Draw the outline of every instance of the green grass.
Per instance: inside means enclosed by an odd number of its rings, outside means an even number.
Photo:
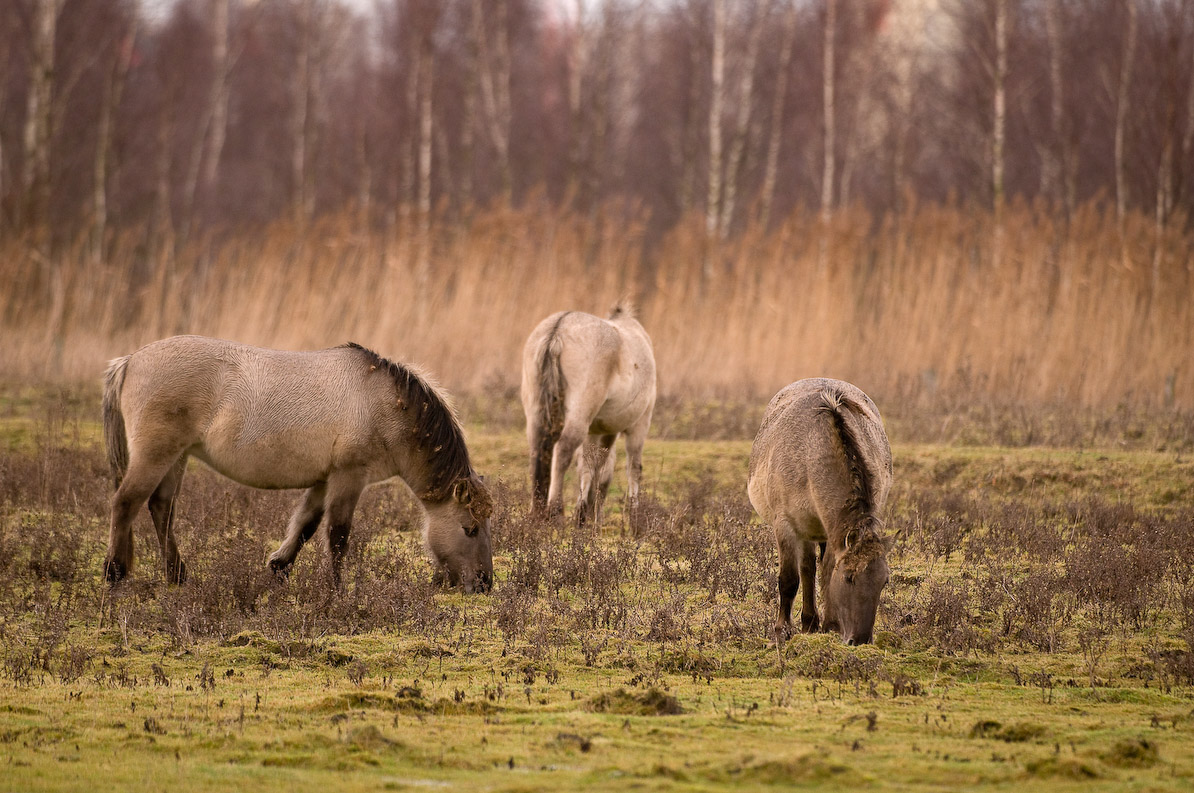
[[[977,528],[1004,505],[1025,505],[1053,517],[1064,504],[1093,499],[1175,519],[1193,502],[1194,463],[1171,453],[897,444],[891,525],[905,532],[893,572],[921,582],[900,584],[886,594],[875,646],[847,648],[830,635],[796,636],[779,652],[766,638],[773,597],[763,581],[739,595],[709,594],[699,580],[662,578],[654,546],[628,538],[620,505],[625,466],[620,459],[599,548],[636,552],[640,568],[620,585],[631,615],[615,628],[584,626],[577,617],[594,591],[566,586],[553,596],[544,583],[524,605],[502,605],[520,546],[498,543],[498,591],[486,598],[439,591],[430,597],[445,621],[423,631],[385,628],[386,619],[335,612],[335,605],[301,600],[303,575],[316,576],[320,549],[305,551],[292,583],[257,596],[253,612],[224,614],[225,628],[201,623],[217,611],[159,582],[145,524],[140,527],[138,579],[114,599],[97,579],[104,541],[102,464],[93,423],[12,415],[0,419],[0,474],[30,477],[51,464],[74,472],[78,486],[69,493],[22,491],[0,502],[0,551],[14,559],[0,588],[0,754],[5,766],[4,790],[383,790],[466,789],[499,791],[824,789],[947,790],[1188,790],[1194,782],[1194,690],[1148,662],[1147,649],[1181,650],[1180,585],[1166,578],[1166,604],[1138,626],[1112,619],[1093,686],[1076,635],[1098,612],[1081,603],[1059,627],[1061,647],[1050,653],[998,632],[995,619],[981,613],[982,567],[974,559],[930,553],[928,497],[970,499]],[[700,521],[743,508],[749,441],[653,441],[645,450],[645,489],[666,511],[701,510]],[[181,545],[196,556],[197,590],[214,571],[192,529],[221,519],[276,541],[284,530],[286,498],[235,489],[197,466],[180,501]],[[475,466],[507,487],[515,521],[525,494],[525,448],[521,434],[470,429]],[[976,633],[961,650],[933,630],[924,604],[928,584],[966,584]],[[359,543],[418,556],[418,538],[387,523],[386,510],[402,489],[386,485],[364,503]],[[78,567],[48,567],[22,537],[35,529],[78,537]],[[677,602],[679,626],[653,626]],[[500,628],[498,619],[525,616],[522,630]],[[66,659],[72,646],[82,659],[72,673]],[[920,616],[909,627],[900,620],[905,608]],[[565,545],[568,531],[560,528],[551,543]]]

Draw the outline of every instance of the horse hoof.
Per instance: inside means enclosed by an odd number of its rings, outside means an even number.
[[[810,617],[802,617],[801,622],[801,630],[805,633],[817,633],[820,629],[820,621],[816,616]]]
[[[270,558],[268,564],[269,569],[277,580],[282,581],[287,581],[293,565],[280,559]]]
[[[773,643],[780,647],[782,647],[791,635],[791,628],[790,624],[778,623],[773,627],[772,636]]]
[[[119,561],[112,559],[105,562],[104,571],[105,578],[109,584],[114,585],[126,577],[128,573],[127,566]]]

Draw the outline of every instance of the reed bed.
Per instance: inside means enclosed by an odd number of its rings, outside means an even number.
[[[388,231],[362,230],[351,212],[302,228],[283,223],[253,233],[154,245],[148,233],[121,233],[96,257],[84,243],[47,259],[19,239],[0,246],[0,380],[24,382],[96,382],[106,360],[164,335],[197,332],[283,348],[316,348],[354,340],[396,359],[421,362],[454,391],[474,398],[515,392],[522,344],[536,321],[564,307],[603,314],[619,297],[632,298],[655,343],[662,395],[695,400],[762,400],[800,376],[827,375],[851,380],[881,400],[928,406],[945,397],[1002,404],[1049,404],[1108,410],[1125,404],[1185,412],[1194,409],[1193,239],[1181,218],[1160,231],[1146,215],[1128,216],[1122,225],[1096,204],[1081,208],[1066,222],[1036,206],[1009,207],[999,235],[991,216],[943,206],[924,206],[880,219],[855,208],[838,212],[827,225],[813,212],[796,213],[771,231],[752,227],[728,242],[711,241],[695,216],[660,239],[649,238],[646,226],[612,210],[587,215],[537,205],[480,211],[463,220],[436,218],[426,226],[399,216]]]

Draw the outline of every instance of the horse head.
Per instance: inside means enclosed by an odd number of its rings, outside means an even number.
[[[438,579],[448,586],[461,587],[467,592],[487,592],[493,585],[493,571],[491,535],[492,498],[486,485],[476,473],[470,471],[469,477],[459,479],[453,484],[449,497],[437,504],[427,506],[428,522],[426,535],[427,547],[438,570]]]
[[[830,550],[832,565],[824,591],[825,629],[838,631],[848,645],[871,643],[880,593],[889,580],[890,570],[886,557],[889,548],[872,526],[861,529],[853,529],[845,535],[843,547],[837,552]]]

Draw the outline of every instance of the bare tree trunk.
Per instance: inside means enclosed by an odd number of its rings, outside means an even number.
[[[420,312],[428,306],[428,287],[431,265],[430,249],[431,245],[433,112],[433,45],[434,27],[421,31],[416,74],[416,89],[419,99],[418,205],[419,241],[416,273]]]
[[[1128,22],[1125,38],[1123,60],[1121,67],[1117,98],[1115,138],[1115,167],[1116,211],[1122,234],[1128,199],[1125,172],[1125,157],[1126,123],[1129,110],[1130,89],[1137,37],[1137,8],[1135,0],[1125,0],[1128,13]]]
[[[698,110],[701,99],[701,82],[697,77],[703,66],[701,48],[692,45],[689,49],[689,67],[686,72],[688,94],[681,137],[673,151],[678,153],[680,176],[678,207],[680,216],[685,217],[698,201],[698,156],[701,124],[702,120]]]
[[[371,225],[371,203],[373,184],[373,173],[367,125],[361,124],[356,134],[355,149],[357,160],[357,172],[358,176],[356,188],[357,198],[358,225],[362,236],[367,233]]]
[[[1060,0],[1047,0],[1045,11],[1046,32],[1048,41],[1051,98],[1051,126],[1052,142],[1048,147],[1042,175],[1044,192],[1054,201],[1062,203],[1067,221],[1073,211],[1072,196],[1067,188],[1064,173],[1064,164],[1068,158],[1068,139],[1064,130],[1064,90],[1062,66],[1063,58],[1061,35]]]
[[[97,137],[93,170],[93,204],[91,237],[91,254],[93,261],[103,261],[108,219],[108,199],[110,161],[115,117],[120,106],[127,77],[131,66],[139,17],[135,8],[129,20],[129,28],[117,43],[117,51],[106,77],[97,130]]]
[[[1185,126],[1183,131],[1180,149],[1180,166],[1177,172],[1178,179],[1174,194],[1174,201],[1179,200],[1184,192],[1185,182],[1182,178],[1185,164],[1189,162],[1191,154],[1194,153],[1194,79],[1187,85]],[[1192,62],[1190,73],[1194,75],[1194,62]]]
[[[754,22],[751,29],[744,61],[741,66],[736,122],[726,164],[725,185],[719,224],[719,234],[723,239],[728,235],[734,216],[738,183],[746,146],[753,103],[754,74],[764,26],[770,15],[771,0],[759,0],[756,5]]]
[[[295,219],[304,227],[314,214],[314,192],[311,163],[314,146],[314,110],[316,94],[315,54],[318,20],[316,4],[319,0],[303,0],[300,15],[300,36],[292,85],[292,105],[291,122],[292,154],[291,166],[292,184],[292,206]]]
[[[63,0],[35,0],[30,59],[30,84],[27,98],[24,137],[25,154],[23,184],[28,203],[23,214],[26,225],[36,229],[42,255],[49,255],[49,226],[53,89],[54,85],[55,43],[58,16]]]
[[[473,3],[473,32],[478,56],[477,61],[480,89],[490,140],[496,151],[503,195],[508,203],[513,203],[513,183],[510,159],[511,106],[510,95],[511,70],[509,49],[508,0],[497,0],[497,19],[493,21],[495,43],[491,54],[484,15],[484,3],[479,2]]]
[[[222,150],[226,124],[227,106],[226,72],[227,64],[228,0],[213,0],[212,13],[212,77],[207,99],[201,110],[195,136],[191,146],[187,170],[182,190],[182,202],[179,244],[184,245],[189,238],[205,202],[200,199],[200,181],[203,180],[204,193],[209,197],[214,191],[214,182],[217,174],[219,154]]]
[[[823,122],[823,140],[824,154],[821,197],[821,213],[822,221],[827,223],[832,214],[834,194],[836,136],[835,75],[836,0],[826,0],[825,17],[823,35],[823,103],[824,107]]]
[[[992,132],[991,155],[992,202],[997,226],[1001,226],[1005,197],[1004,174],[1004,147],[1006,128],[1006,97],[1008,26],[1008,0],[996,0],[995,18],[996,65],[994,79],[993,119]]]
[[[787,87],[797,20],[797,10],[795,2],[789,0],[785,17],[777,75],[771,111],[771,124],[762,191],[761,224],[765,228],[769,225],[774,198],[777,175],[779,154],[783,128],[783,120]]]
[[[215,194],[221,156],[226,137],[229,99],[228,79],[230,68],[228,44],[229,22],[229,0],[213,0],[213,16],[212,20],[213,38],[212,57],[213,77],[209,99],[210,121],[207,150],[204,159],[203,190],[205,202],[210,204]]]
[[[479,67],[478,51],[474,43],[469,52],[470,61],[464,77],[465,81],[463,103],[463,112],[461,136],[462,157],[460,186],[461,202],[465,212],[471,212],[474,199],[474,174],[476,166],[476,153],[475,130],[477,122],[477,102]]]
[[[724,97],[724,57],[726,26],[725,0],[713,0],[713,44],[711,68],[711,100],[708,121],[709,149],[708,184],[706,206],[706,234],[710,239],[716,234],[721,200],[721,178],[723,166],[721,127]],[[706,280],[711,276],[711,260],[706,255],[703,270]]]
[[[991,154],[992,199],[994,214],[994,230],[993,259],[996,266],[1001,265],[1003,252],[1005,191],[1004,178],[1004,151],[1006,128],[1006,87],[1008,68],[1008,0],[996,0],[995,13],[995,32],[996,58],[994,82],[993,119]]]
[[[589,33],[586,21],[586,0],[576,0],[574,12],[576,16],[574,42],[569,52],[568,98],[569,110],[569,145],[567,182],[569,195],[579,206],[583,204],[579,195],[582,179],[582,164],[584,156],[584,130],[582,114],[582,94],[589,57]]]

